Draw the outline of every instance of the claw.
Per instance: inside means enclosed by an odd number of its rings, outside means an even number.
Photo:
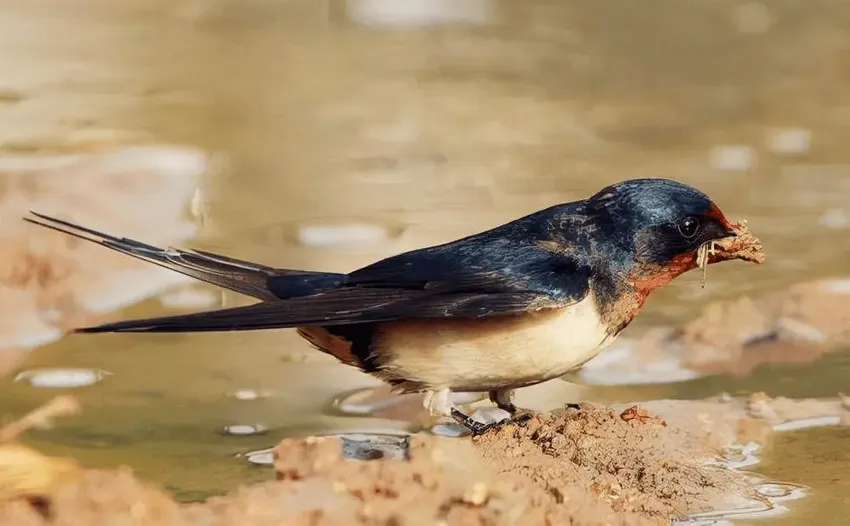
[[[487,423],[483,423],[475,420],[458,410],[453,408],[451,411],[451,416],[456,422],[469,430],[473,436],[480,436],[490,431],[498,429],[509,424],[523,426],[532,418],[533,414],[524,412],[510,418],[504,419],[498,422]]]

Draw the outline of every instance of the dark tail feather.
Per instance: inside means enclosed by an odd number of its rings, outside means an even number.
[[[159,333],[240,331],[281,328],[285,328],[291,326],[264,312],[271,303],[260,303],[251,305],[191,314],[132,320],[109,323],[97,326],[74,329],[74,333],[140,332]]]
[[[80,238],[214,285],[266,301],[272,301],[311,293],[341,285],[346,278],[343,274],[326,273],[275,268],[199,250],[181,250],[173,248],[160,248],[129,239],[116,237],[63,220],[32,212],[37,219],[23,218],[28,222]]]
[[[393,319],[392,315],[387,313],[365,314],[372,308],[385,304],[387,300],[381,291],[367,292],[368,298],[361,300],[361,291],[354,290],[336,294],[322,295],[271,302],[261,302],[250,305],[197,313],[115,322],[92,327],[80,328],[72,331],[82,333],[130,332],[165,333],[239,331],[292,328],[310,325],[344,325],[366,321],[384,321]],[[358,309],[357,305],[365,305],[366,310]]]

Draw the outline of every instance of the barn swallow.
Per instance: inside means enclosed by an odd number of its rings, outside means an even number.
[[[515,423],[527,417],[512,401],[513,390],[551,380],[583,365],[610,344],[639,312],[650,294],[682,273],[697,267],[697,253],[702,246],[736,235],[735,227],[705,194],[685,184],[665,179],[632,179],[609,186],[586,199],[552,206],[486,231],[448,243],[415,250],[386,258],[347,274],[275,268],[204,251],[161,248],[107,234],[34,212],[27,221],[75,236],[214,285],[262,300],[245,306],[189,314],[123,321],[74,330],[81,333],[132,332],[164,333],[295,328],[313,347],[392,385],[395,392],[425,392],[425,405],[433,415],[449,416],[478,435],[493,426],[474,421],[451,404],[450,392],[486,392],[494,404],[509,413]],[[721,252],[711,256],[709,263],[746,258]]]

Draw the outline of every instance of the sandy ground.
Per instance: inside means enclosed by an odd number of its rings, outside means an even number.
[[[704,401],[654,401],[639,406],[603,407],[588,405],[537,415],[523,427],[507,426],[477,438],[445,438],[422,433],[400,438],[407,453],[400,458],[346,459],[338,437],[313,437],[283,440],[274,450],[276,480],[236,489],[228,495],[193,504],[179,504],[161,490],[135,478],[129,469],[107,471],[78,469],[66,460],[44,457],[12,442],[0,446],[0,498],[0,524],[175,525],[318,525],[349,524],[393,526],[435,524],[523,525],[528,524],[625,525],[665,524],[703,511],[771,507],[770,499],[759,493],[760,479],[735,467],[749,466],[748,458],[761,447],[768,447],[773,431],[811,425],[850,424],[850,403],[842,397],[831,400],[789,400],[757,394],[743,400],[726,396]]]

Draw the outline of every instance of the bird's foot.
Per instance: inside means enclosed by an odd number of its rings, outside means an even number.
[[[452,418],[459,424],[469,430],[472,436],[480,436],[490,431],[499,429],[506,425],[512,425],[523,426],[534,416],[528,412],[517,412],[512,416],[497,422],[484,423],[473,419],[469,416],[452,407],[451,414]]]

